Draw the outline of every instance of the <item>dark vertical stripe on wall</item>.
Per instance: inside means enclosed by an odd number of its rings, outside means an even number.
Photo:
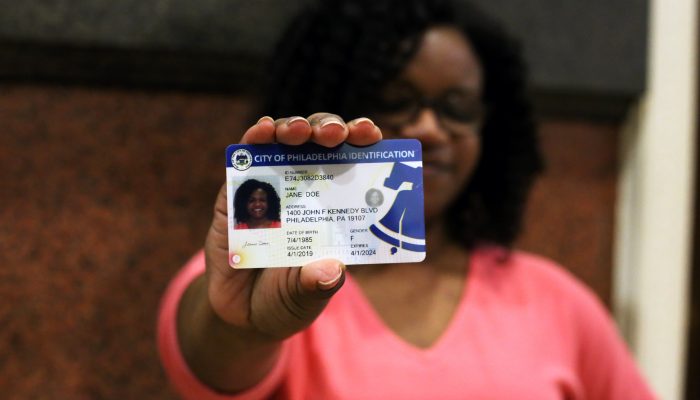
[[[695,191],[694,208],[695,212],[693,232],[693,245],[691,280],[691,291],[690,314],[688,338],[687,366],[685,378],[686,384],[686,400],[700,400],[700,378],[700,197],[697,192],[700,187],[700,163],[696,156],[695,165]],[[700,156],[700,102],[696,103],[696,121],[695,125],[696,145],[696,154]],[[697,80],[696,95],[700,92],[700,63],[696,67],[696,76]],[[696,25],[700,20],[700,10],[698,10],[699,15],[696,19]],[[698,42],[698,54],[700,54],[700,40]]]

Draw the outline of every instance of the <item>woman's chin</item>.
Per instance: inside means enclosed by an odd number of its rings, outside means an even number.
[[[426,191],[425,196],[425,204],[424,208],[425,214],[425,220],[426,226],[430,223],[434,223],[435,221],[444,219],[448,217],[445,213],[446,213],[448,203],[445,199],[439,198],[435,198],[438,196],[431,196],[429,192]]]
[[[430,207],[439,211],[447,206],[457,194],[458,186],[454,180],[448,177],[443,176],[432,179],[426,179],[424,182],[424,198],[426,210]]]

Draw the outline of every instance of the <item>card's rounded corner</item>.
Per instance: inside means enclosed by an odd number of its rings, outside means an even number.
[[[418,146],[418,147],[422,148],[422,143],[419,139],[413,138],[408,138],[406,139],[417,144]]]

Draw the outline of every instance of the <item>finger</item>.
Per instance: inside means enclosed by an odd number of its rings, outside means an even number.
[[[329,113],[315,113],[308,118],[312,128],[312,134],[311,139],[316,143],[326,147],[334,147],[345,141],[348,135],[348,128],[342,118],[337,115]]]
[[[312,130],[308,120],[302,117],[295,116],[295,117],[275,119],[275,138],[277,142],[290,145],[298,145],[307,142],[311,136]]]
[[[205,249],[208,254],[211,253],[214,259],[221,259],[228,264],[228,232],[227,189],[226,184],[223,184],[218,193],[214,206],[212,221],[205,243]],[[220,264],[221,262],[216,263]]]
[[[229,266],[228,229],[227,190],[226,184],[223,184],[217,196],[214,207],[212,221],[205,243],[205,251],[207,262],[208,273],[215,271],[221,278],[229,278],[238,271]]]
[[[258,120],[258,122],[247,130],[244,134],[241,140],[240,144],[262,144],[273,143],[275,139],[275,127],[274,120],[268,116],[264,116]]]
[[[227,185],[223,183],[218,193],[214,206],[212,223],[212,227],[216,243],[219,244],[222,249],[227,249],[228,239],[228,220],[227,197]]]
[[[359,146],[364,146],[374,144],[382,139],[382,134],[380,128],[376,126],[371,119],[362,117],[363,118],[358,118],[351,121],[347,124],[349,131],[346,141],[351,144]]]
[[[225,322],[238,326],[245,326],[249,323],[247,312],[243,312],[240,308],[232,307],[232,304],[246,304],[250,298],[256,271],[252,270],[237,270],[230,267],[228,246],[227,189],[225,183],[219,192],[215,203],[213,219],[205,243],[205,258],[206,272],[209,289],[209,300],[213,309]]]

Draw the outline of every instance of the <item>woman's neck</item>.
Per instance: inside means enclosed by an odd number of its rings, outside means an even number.
[[[442,218],[426,223],[426,257],[423,263],[445,271],[463,271],[464,266],[469,257],[469,252],[465,247],[449,234],[445,218]]]
[[[443,221],[426,225],[427,249],[427,257],[423,262],[403,264],[382,264],[371,266],[360,266],[350,269],[353,278],[370,304],[387,328],[407,342],[420,348],[429,348],[444,334],[455,314],[465,289],[469,258],[469,251],[448,235]]]
[[[443,273],[441,272],[463,274],[469,259],[469,251],[457,241],[448,234],[445,221],[441,219],[427,224],[426,225],[426,256],[425,260],[419,263],[401,264],[381,264],[367,268],[363,267],[352,270],[360,274],[372,274],[379,271],[396,270],[401,271],[407,268],[414,269],[424,269],[436,273]]]
[[[445,250],[455,245],[454,240],[448,235],[444,219],[439,219],[439,220],[426,224],[426,257],[425,262],[429,263],[433,262],[445,252]]]

